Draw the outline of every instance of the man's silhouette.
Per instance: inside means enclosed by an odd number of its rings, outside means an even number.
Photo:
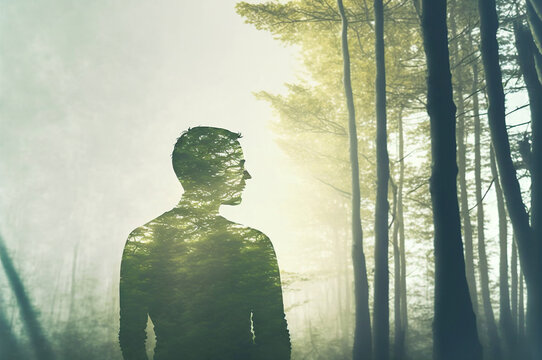
[[[238,141],[239,135],[223,129],[206,127],[188,129],[177,141],[172,156],[174,170],[185,191],[178,205],[130,234],[124,250],[121,268],[120,293],[120,345],[125,360],[147,359],[145,347],[147,315],[153,320],[156,337],[155,360],[181,359],[186,360],[290,360],[290,340],[284,313],[279,271],[273,247],[269,239],[262,232],[231,222],[218,214],[219,207],[224,204],[235,205],[240,203],[246,180],[252,178],[245,169],[242,150]]]

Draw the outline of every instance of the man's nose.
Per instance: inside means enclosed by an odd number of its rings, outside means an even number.
[[[250,174],[247,170],[244,170],[244,172],[243,179],[247,180],[252,178]]]

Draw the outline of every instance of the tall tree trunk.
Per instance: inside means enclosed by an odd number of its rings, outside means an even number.
[[[527,12],[527,16],[531,32],[538,50],[534,54],[534,58],[537,72],[540,83],[542,83],[542,3],[537,0],[527,0],[526,3]]]
[[[481,133],[479,116],[475,123],[475,172],[477,215],[478,249],[479,261],[480,284],[485,318],[488,332],[489,344],[489,351],[488,353],[489,359],[496,360],[501,359],[502,356],[498,331],[491,302],[489,284],[489,273],[487,256],[486,251],[484,221],[484,211],[482,195],[481,164],[481,154],[480,137]]]
[[[539,80],[536,72],[534,57],[538,50],[529,31],[518,21],[514,23],[514,30],[516,41],[516,45],[518,52],[518,61],[528,93],[531,115],[532,137],[532,150],[529,147],[526,161],[531,175],[531,214],[532,212],[531,224],[533,231],[534,239],[538,239],[538,243],[542,241],[538,236],[542,236],[540,221],[541,221],[542,201],[540,198],[542,192],[539,188],[542,183],[542,157],[540,145],[542,136],[542,101],[542,85]]]
[[[520,272],[518,276],[519,295],[518,304],[518,321],[519,337],[523,339],[525,336],[525,319],[524,296],[524,278],[520,268]]]
[[[538,208],[542,203],[539,198],[541,193],[539,187],[542,183],[540,178],[542,169],[541,168],[542,156],[538,153],[542,150],[539,145],[541,140],[542,106],[540,99],[542,99],[542,85],[539,80],[535,66],[535,54],[538,54],[538,50],[528,29],[523,26],[518,20],[514,24],[514,31],[519,64],[527,90],[530,103],[532,134],[532,149],[527,146],[526,153],[522,154],[530,172],[531,176],[531,225],[533,233],[533,239],[539,243],[542,239],[540,239],[540,214],[542,210]],[[519,281],[519,288],[520,294],[519,298],[518,319],[519,323],[518,327],[519,337],[523,338],[524,329],[523,292],[523,278],[520,274]],[[536,307],[541,305],[531,303],[531,289],[529,289],[528,298],[528,308],[529,316],[532,314],[529,310],[537,312]],[[537,343],[538,339],[531,337],[531,326],[529,326],[529,335],[531,343]],[[536,308],[534,310],[529,308],[529,306]],[[528,322],[535,322],[528,318]],[[538,315],[542,315],[539,309]],[[540,244],[534,244],[540,247]],[[540,355],[540,348],[538,352]]]
[[[355,111],[351,81],[350,68],[350,58],[348,46],[348,22],[343,5],[342,0],[337,0],[338,6],[342,21],[342,30],[341,34],[344,72],[344,84],[348,113],[350,152],[352,191],[352,215],[353,257],[356,311],[354,337],[353,360],[372,359],[372,345],[371,328],[369,308],[369,291],[365,258],[363,248],[363,236],[360,209],[361,204],[360,195],[358,148]]]
[[[465,128],[464,105],[462,97],[463,95],[460,91],[457,96],[462,99],[458,103],[458,110],[461,115],[458,118],[457,130],[458,152],[458,162],[460,193],[460,212],[463,225],[463,230],[465,250],[466,274],[470,294],[475,314],[478,314],[478,296],[475,273],[473,242],[473,234],[472,221],[470,216],[468,198],[468,193],[466,177],[466,159]]]
[[[4,306],[0,306],[0,358],[3,359],[22,360],[23,357],[19,343],[13,332],[8,320],[5,315]]]
[[[533,153],[537,158],[532,160],[535,167],[531,169],[531,183],[532,187],[531,202],[531,217],[532,229],[529,223],[529,216],[524,205],[518,180],[510,152],[510,148],[505,119],[505,102],[501,71],[499,63],[498,43],[496,36],[498,25],[495,0],[478,0],[480,20],[481,45],[489,104],[488,115],[492,141],[495,151],[503,191],[512,225],[516,236],[521,265],[526,282],[528,294],[528,304],[527,329],[531,359],[542,359],[542,260],[542,225],[540,220],[542,203],[542,176],[541,172],[542,162],[541,146],[542,134],[542,125],[539,119],[532,118],[532,139]]]
[[[501,187],[499,181],[494,152],[493,147],[490,150],[490,163],[491,171],[494,183],[497,202],[497,207],[499,223],[499,241],[500,249],[499,272],[499,302],[500,312],[499,323],[504,339],[506,346],[506,352],[507,358],[512,358],[517,352],[517,336],[511,311],[510,306],[509,284],[508,277],[508,244],[507,239],[508,235],[506,211]]]
[[[391,176],[390,183],[392,188],[393,198],[392,216],[393,222],[392,244],[393,248],[394,272],[394,359],[396,360],[400,358],[400,352],[398,348],[401,336],[403,332],[402,327],[401,304],[401,272],[399,240],[399,225],[397,219],[397,203],[398,195],[397,197],[398,189]]]
[[[345,303],[345,312],[343,315],[345,319],[344,323],[344,327],[343,331],[346,336],[349,336],[351,332],[350,323],[350,317],[352,313],[352,282],[350,270],[349,266],[347,261],[342,261],[344,262],[343,269],[344,283]],[[346,259],[350,253],[347,239],[343,236],[344,240],[342,245],[344,254],[343,259]],[[345,348],[347,347],[349,348],[350,339],[346,337],[345,338],[343,343]]]
[[[475,114],[474,132],[475,142],[474,146],[475,164],[474,170],[475,174],[475,187],[477,218],[478,249],[479,263],[480,285],[481,290],[483,306],[488,337],[488,355],[490,359],[497,360],[502,358],[499,336],[494,314],[491,302],[489,284],[489,272],[485,241],[484,214],[484,206],[482,197],[481,160],[481,126],[479,114]],[[474,97],[477,103],[477,92],[474,92]],[[477,84],[477,72],[474,76]]]
[[[395,360],[403,360],[406,356],[405,342],[408,323],[407,322],[406,283],[406,262],[403,211],[404,155],[404,140],[402,114],[400,110],[398,118],[398,127],[399,149],[398,153],[399,159],[399,179],[398,184],[393,186],[394,192],[394,229],[393,233],[395,277],[394,280],[395,292],[394,296],[395,312],[394,356]]]
[[[527,347],[527,340],[525,332],[525,317],[524,294],[524,279],[523,274],[519,266],[517,275],[518,283],[517,282],[518,290],[518,301],[517,306],[518,315],[516,323],[517,328],[518,350],[516,356],[520,359],[530,359],[529,350]]]
[[[433,325],[433,350],[435,360],[478,360],[482,358],[482,351],[477,332],[476,321],[466,279],[462,243],[456,180],[457,175],[455,128],[455,117],[456,109],[454,105],[450,69],[446,19],[446,0],[422,0],[422,30],[428,70],[427,77],[428,94],[427,99],[427,110],[430,117],[432,157],[432,175],[430,181],[435,235],[434,239],[435,253],[435,311]]]
[[[399,122],[399,156],[401,160],[400,163],[400,173],[398,189],[398,210],[399,232],[400,255],[401,261],[401,309],[403,333],[400,345],[401,349],[402,359],[406,359],[406,335],[408,331],[408,312],[407,293],[406,270],[406,258],[405,235],[405,230],[403,206],[403,193],[405,168],[404,161],[404,141],[403,120],[401,115]]]
[[[469,210],[467,185],[466,176],[466,156],[465,133],[465,102],[463,96],[463,78],[461,75],[461,66],[454,66],[458,75],[455,76],[458,80],[455,87],[455,101],[458,107],[457,126],[457,145],[460,197],[460,215],[463,226],[463,234],[466,270],[466,276],[474,312],[478,316],[478,297],[475,274],[473,243],[473,232],[472,223]],[[454,16],[450,16],[450,29],[453,39],[452,54],[453,52],[454,65],[459,65],[462,60],[459,54],[459,50],[457,32]],[[456,1],[454,1],[454,12],[456,15]]]
[[[524,295],[524,277],[520,267],[520,271],[518,275],[518,285],[519,289],[518,306],[518,335],[520,339],[525,340],[525,318]]]
[[[48,342],[44,334],[35,312],[22,282],[9,254],[5,245],[3,238],[0,235],[0,260],[4,269],[7,278],[17,301],[22,319],[29,336],[31,343],[37,359],[42,360],[50,360],[54,359],[52,351]]]
[[[373,322],[374,358],[380,360],[389,360],[389,285],[388,248],[389,237],[388,230],[388,216],[389,206],[388,202],[389,162],[387,147],[386,87],[384,41],[384,27],[383,4],[382,0],[374,0],[375,26],[376,79],[376,149],[377,189],[375,211],[375,258]]]
[[[75,319],[76,295],[76,279],[77,269],[78,255],[80,243],[78,240],[74,247],[72,263],[71,279],[70,286],[70,301],[68,313],[68,322],[67,320],[68,327],[74,326],[76,324],[72,324],[74,317]]]
[[[334,306],[337,310],[337,324],[338,322],[337,329],[338,337],[341,341],[346,338],[346,334],[344,332],[345,326],[345,319],[343,315],[347,312],[344,306],[344,295],[343,291],[344,281],[342,271],[342,267],[344,262],[344,258],[341,249],[342,237],[340,236],[340,232],[336,229],[332,229],[332,234],[334,242],[334,250],[336,271],[336,275],[335,279],[336,283],[336,290],[335,292],[337,304]]]
[[[515,234],[514,234],[512,243],[511,260],[511,303],[512,319],[513,317],[515,327],[517,328],[518,316],[518,263],[517,245],[516,243]]]

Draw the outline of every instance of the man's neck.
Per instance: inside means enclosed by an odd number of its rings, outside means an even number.
[[[189,210],[201,212],[205,213],[209,215],[218,215],[219,210],[221,202],[214,199],[211,200],[203,198],[200,194],[189,192],[185,192],[183,195],[176,208],[183,208]]]

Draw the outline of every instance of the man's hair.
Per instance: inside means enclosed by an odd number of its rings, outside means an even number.
[[[241,137],[241,133],[234,133],[226,129],[211,127],[196,127],[187,129],[177,140],[172,155],[172,162],[175,173],[185,190],[190,189],[213,186],[217,178],[221,177],[226,169],[230,166],[232,166],[231,162],[243,152],[238,141]]]

